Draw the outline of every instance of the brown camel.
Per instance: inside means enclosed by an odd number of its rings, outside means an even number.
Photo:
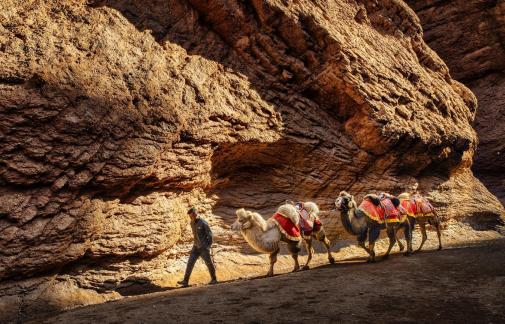
[[[427,239],[426,224],[430,224],[436,228],[439,244],[438,250],[442,250],[441,231],[441,226],[440,219],[435,208],[432,205],[427,198],[419,195],[414,195],[411,197],[409,193],[405,192],[399,195],[399,197],[402,207],[406,212],[408,216],[412,232],[413,231],[415,224],[419,224],[420,232],[421,230],[422,240],[420,245],[416,252],[421,251],[424,244]]]
[[[351,234],[357,236],[359,246],[363,248],[369,255],[368,262],[375,262],[375,252],[374,250],[375,242],[378,238],[381,230],[385,228],[389,239],[389,247],[383,258],[387,258],[392,248],[397,240],[397,236],[396,232],[400,229],[404,230],[405,238],[407,242],[407,250],[405,255],[409,255],[412,251],[411,228],[409,223],[407,217],[399,218],[396,221],[388,223],[386,219],[381,221],[380,216],[385,214],[383,201],[381,198],[391,200],[394,209],[399,206],[399,202],[397,198],[389,195],[382,195],[385,197],[380,197],[376,195],[368,195],[364,197],[362,204],[358,207],[353,196],[343,190],[335,201],[335,206],[340,210],[342,223],[346,231]],[[368,248],[364,245],[368,235]],[[386,205],[391,207],[391,204]]]
[[[312,259],[314,250],[313,249],[313,238],[323,244],[327,252],[329,264],[332,264],[336,262],[330,251],[330,241],[327,237],[323,226],[318,216],[319,208],[316,203],[308,201],[310,202],[299,202],[295,203],[289,202],[295,206],[300,216],[300,226],[308,256],[307,262],[303,267],[303,269],[309,269],[309,264]]]

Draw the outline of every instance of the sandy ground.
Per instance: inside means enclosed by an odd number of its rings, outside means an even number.
[[[250,247],[237,252],[236,247],[221,247],[215,250],[215,260],[217,267],[218,280],[234,280],[240,278],[250,278],[267,274],[269,261],[268,255],[255,253]],[[443,246],[458,246],[472,242],[488,241],[502,237],[497,231],[481,229],[477,230],[467,224],[452,220],[444,223],[445,228],[442,233]],[[139,286],[131,286],[121,292],[122,296],[148,292],[151,287],[154,293],[159,288],[163,289],[176,286],[176,282],[182,279],[187,261],[187,256],[168,262],[169,266],[164,271],[160,271],[157,276],[150,276],[150,282],[143,287]],[[340,238],[332,240],[332,253],[337,261],[347,260],[359,257],[367,257],[366,251],[357,246],[354,238],[347,240]],[[293,269],[293,262],[284,244],[282,244],[281,251],[275,266],[275,273],[287,273]],[[190,282],[196,285],[206,284],[210,279],[207,268],[200,259],[196,264]],[[312,267],[328,263],[327,256],[323,247],[319,242],[314,242],[316,253],[311,263]],[[438,239],[435,231],[429,225],[428,230],[428,239],[422,250],[435,250],[438,246]],[[387,238],[383,238],[376,243],[377,256],[387,251],[388,243]],[[420,244],[421,236],[417,226],[413,236],[413,246],[415,250]],[[307,261],[306,249],[302,249],[299,260],[302,265]],[[399,246],[395,246],[392,252],[397,252]],[[400,233],[401,240],[405,244],[402,233]],[[381,237],[386,237],[384,232]],[[189,245],[186,250],[190,249]]]
[[[319,323],[344,322],[385,322],[406,323],[435,322],[470,323],[477,322],[494,323],[505,322],[505,239],[480,242],[476,244],[451,248],[440,251],[426,251],[407,257],[397,254],[384,261],[368,264],[360,260],[351,260],[332,265],[324,265],[310,270],[268,278],[233,281],[213,286],[201,286],[172,290],[128,298],[113,302],[81,308],[46,319],[45,323],[229,323],[300,323],[310,320]]]

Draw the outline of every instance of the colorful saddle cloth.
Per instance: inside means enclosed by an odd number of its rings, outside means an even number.
[[[381,200],[381,205],[384,210],[386,221],[388,223],[397,223],[402,221],[402,216],[400,212],[394,205],[392,201],[389,197],[383,197]]]
[[[381,224],[384,223],[385,218],[384,215],[384,210],[380,206],[376,206],[370,199],[365,197],[361,203],[358,208],[364,213],[371,219]]]
[[[412,217],[416,217],[417,213],[417,205],[416,205],[414,200],[412,199],[402,199],[400,202],[401,206],[407,215]]]
[[[417,211],[416,216],[434,216],[435,214],[435,209],[426,197],[415,197],[411,200],[413,200]]]
[[[299,210],[298,211],[298,212],[300,216],[300,227],[303,235],[306,236],[310,236],[313,232],[317,232],[321,229],[322,225],[322,224],[318,217],[314,215],[311,215],[307,210],[303,209]]]
[[[301,234],[299,228],[288,218],[278,213],[276,213],[272,216],[273,220],[277,225],[282,234],[283,234],[290,240],[296,241],[300,241],[301,239]]]
[[[401,200],[401,205],[408,215],[412,217],[427,216],[435,216],[434,208],[427,198],[418,196],[410,199]]]
[[[389,197],[385,196],[380,201],[380,205],[375,205],[369,198],[365,197],[359,207],[367,216],[373,220],[377,221],[379,224],[383,224],[384,222],[391,223],[396,223],[405,221],[406,216],[401,213],[399,209],[395,207],[393,203]]]

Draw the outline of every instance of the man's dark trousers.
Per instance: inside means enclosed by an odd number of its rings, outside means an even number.
[[[199,257],[203,257],[202,258],[207,266],[212,280],[216,280],[215,269],[212,260],[210,252],[210,248],[203,248],[205,247],[200,248],[193,246],[192,250],[191,250],[184,278],[184,282],[188,282],[195,264],[195,263]]]

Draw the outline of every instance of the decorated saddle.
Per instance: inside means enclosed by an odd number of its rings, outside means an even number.
[[[303,236],[310,236],[313,232],[317,232],[322,228],[322,224],[317,215],[312,214],[304,208],[303,203],[297,203],[295,206],[299,214],[300,218],[300,226]]]
[[[401,199],[400,202],[401,206],[407,215],[411,217],[416,217],[417,215],[417,206],[414,200],[412,199]]]
[[[381,224],[384,223],[385,218],[384,215],[384,210],[379,206],[375,204],[374,203],[370,196],[365,196],[358,208],[364,213],[371,219]]]
[[[414,196],[412,199],[414,202],[417,211],[416,216],[435,216],[435,209],[432,205],[427,198],[420,196]]]
[[[359,207],[367,216],[373,220],[378,222],[379,224],[383,224],[384,222],[391,223],[396,223],[404,221],[405,215],[404,216],[393,202],[394,197],[386,194],[379,196],[373,195],[369,195],[365,196],[362,202]]]
[[[416,195],[411,198],[408,195],[405,199],[401,199],[401,205],[408,215],[412,217],[427,216],[435,216],[435,209],[432,205],[427,198],[417,195]]]
[[[296,224],[294,224],[292,220],[285,216],[279,213],[275,213],[272,217],[273,220],[277,225],[281,233],[285,235],[287,239],[294,241],[300,241],[302,237],[299,229]]]
[[[402,216],[399,209],[395,205],[392,200],[392,197],[388,195],[382,195],[381,198],[380,204],[384,211],[385,219],[387,223],[396,223],[401,222],[403,221]]]

